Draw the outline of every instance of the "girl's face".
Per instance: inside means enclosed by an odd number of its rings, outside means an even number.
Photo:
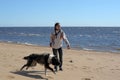
[[[60,25],[58,25],[55,27],[58,32],[60,29]]]

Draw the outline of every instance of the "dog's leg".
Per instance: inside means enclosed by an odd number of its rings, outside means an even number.
[[[45,76],[46,74],[47,68],[45,66]]]
[[[47,67],[45,68],[50,70],[55,74],[56,74],[54,70],[48,65],[44,66]]]
[[[28,65],[26,68],[26,71],[29,67]]]
[[[27,66],[26,64],[20,69],[20,71],[24,70],[22,69]]]

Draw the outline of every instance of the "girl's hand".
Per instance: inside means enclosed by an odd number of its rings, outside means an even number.
[[[52,43],[50,43],[50,47],[52,47]]]
[[[70,49],[70,46],[68,44],[67,49]]]

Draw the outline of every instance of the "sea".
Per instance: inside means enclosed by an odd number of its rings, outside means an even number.
[[[71,49],[84,50],[90,50],[106,52],[111,52],[120,53],[120,27],[62,27],[63,30],[66,34],[71,46]],[[20,44],[32,45],[43,46],[49,46],[50,39],[50,35],[54,28],[52,27],[0,27],[0,42],[6,42]],[[66,48],[66,45],[64,41],[63,43],[63,47]]]

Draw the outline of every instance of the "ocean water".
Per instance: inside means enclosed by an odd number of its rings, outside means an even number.
[[[104,51],[111,52],[120,52],[120,27],[62,27],[62,28],[66,34],[71,45],[71,48],[81,50],[81,49],[88,50]],[[53,31],[53,27],[0,27],[0,41],[16,43],[20,44],[35,45],[45,46],[49,46],[50,37],[50,33]],[[66,46],[64,42],[64,47]]]

